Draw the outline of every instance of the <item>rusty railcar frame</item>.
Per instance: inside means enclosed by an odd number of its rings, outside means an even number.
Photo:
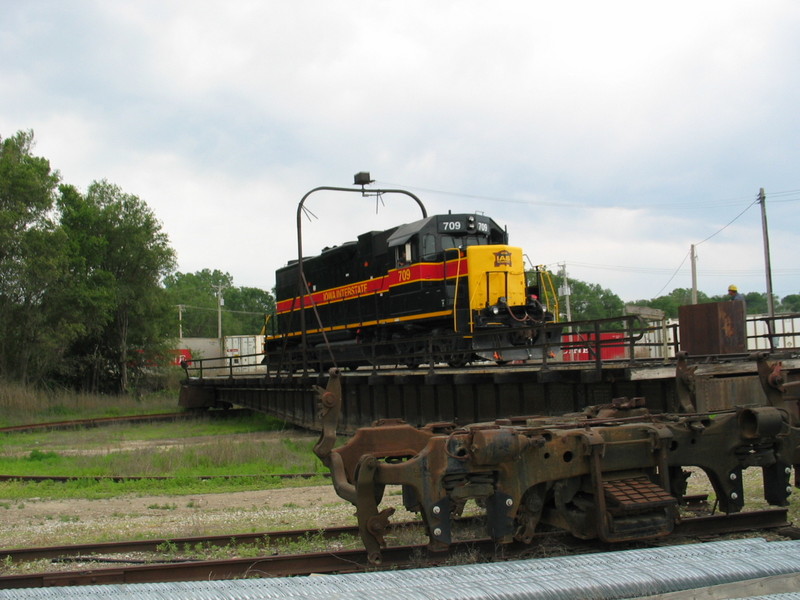
[[[668,536],[679,517],[677,507],[686,492],[689,467],[699,468],[710,478],[721,512],[734,513],[744,508],[743,470],[750,467],[762,468],[764,497],[770,505],[785,506],[792,490],[791,473],[795,469],[794,487],[799,487],[800,435],[797,398],[789,395],[778,363],[768,363],[766,354],[754,357],[768,403],[702,413],[694,412],[693,370],[679,360],[677,376],[683,387],[680,414],[650,413],[642,398],[619,398],[608,404],[557,417],[519,417],[461,426],[446,421],[415,428],[398,419],[383,420],[361,429],[342,447],[334,447],[342,403],[340,374],[332,368],[326,389],[318,388],[322,432],[314,451],[330,470],[336,492],[355,506],[360,535],[372,562],[379,563],[393,508],[380,509],[385,485],[402,485],[404,507],[421,515],[432,551],[443,550],[451,544],[454,519],[471,499],[485,510],[487,535],[499,543],[530,542],[541,523],[566,530],[580,538],[617,542]]]

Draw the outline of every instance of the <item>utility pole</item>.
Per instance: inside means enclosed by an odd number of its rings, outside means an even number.
[[[764,188],[760,188],[758,199],[761,207],[762,226],[765,263],[766,285],[768,308],[768,313],[771,318],[775,316],[772,288],[771,268],[769,242],[767,221],[765,201],[766,200]]]
[[[571,315],[570,298],[571,292],[567,275],[566,267],[566,263],[561,264],[562,285],[559,289],[559,294],[565,297],[566,315],[567,322],[571,322]]]
[[[698,304],[697,278],[696,263],[696,247],[692,243],[690,251],[691,273],[692,281],[691,304]]]
[[[184,305],[177,305],[178,309],[179,317],[179,339],[183,339],[182,328],[182,314],[184,309]]]
[[[216,291],[217,301],[218,323],[218,336],[221,344],[222,338],[222,307],[224,304],[224,300],[222,296],[222,290],[226,287],[223,285],[218,285],[213,287]]]

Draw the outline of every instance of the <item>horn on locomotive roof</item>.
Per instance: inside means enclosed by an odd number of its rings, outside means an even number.
[[[362,172],[355,173],[354,178],[354,185],[359,185],[363,186],[373,183],[375,181],[370,179],[370,172]]]

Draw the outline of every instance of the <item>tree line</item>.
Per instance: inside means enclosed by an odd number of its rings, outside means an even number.
[[[216,290],[221,289],[227,299],[223,325],[232,333],[258,332],[266,314],[274,309],[271,293],[251,288],[236,288],[230,275],[218,271],[189,274],[175,272],[175,253],[158,219],[144,201],[105,180],[93,181],[84,192],[62,180],[46,158],[33,155],[34,132],[23,130],[8,138],[0,138],[0,380],[64,386],[94,392],[125,392],[136,386],[137,378],[151,366],[164,364],[178,339],[178,305],[183,307],[184,336],[216,336]]]
[[[216,270],[205,269],[194,273],[183,273],[177,272],[167,275],[163,282],[170,304],[175,312],[175,318],[173,322],[173,333],[176,337],[180,334],[184,337],[217,337],[220,316],[223,335],[241,335],[258,334],[264,326],[266,317],[274,313],[275,301],[272,293],[258,288],[235,286],[230,274]]]
[[[667,318],[678,318],[679,306],[692,304],[692,290],[688,288],[677,288],[668,294],[651,299],[639,299],[632,302],[624,302],[611,290],[594,283],[568,278],[570,293],[570,305],[571,319],[575,321],[599,319],[622,315],[626,304],[648,307],[663,310]],[[765,314],[769,311],[767,293],[755,292],[744,293],[746,304],[747,314]],[[800,294],[791,294],[781,298],[773,297],[775,312],[790,313],[800,313]],[[711,295],[698,291],[698,303],[720,302],[729,301],[728,294]],[[564,275],[552,274],[553,286],[557,289],[564,285]],[[565,309],[562,299],[560,311],[563,318]]]

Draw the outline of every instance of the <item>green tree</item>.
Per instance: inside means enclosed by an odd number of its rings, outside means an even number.
[[[800,313],[800,294],[792,294],[784,297],[781,301],[780,305],[783,312],[796,313]]]
[[[33,155],[34,136],[32,131],[20,132],[9,138],[0,138],[0,375],[24,382],[38,379],[59,360],[65,345],[75,333],[68,320],[73,313],[71,307],[62,305],[65,240],[50,217],[59,178],[58,172],[52,170],[47,159]]]
[[[649,300],[639,299],[632,304],[663,310],[667,318],[678,318],[679,307],[685,305],[692,303],[692,291],[688,288],[676,288],[667,295],[662,296]],[[698,303],[704,303],[712,301],[705,293],[698,291]]]
[[[60,178],[59,174],[51,170],[49,161],[41,157],[36,157],[31,154],[34,143],[33,131],[18,132],[14,137],[3,139],[0,135],[0,263],[13,256],[18,255],[20,235],[25,231],[31,228],[45,229],[50,227],[49,212],[53,204],[55,191]]]
[[[603,288],[598,284],[590,283],[568,277],[570,290],[570,313],[572,321],[599,319],[617,317],[623,315],[624,305],[621,299],[609,289]],[[563,287],[563,276],[552,273],[552,282],[556,290]],[[566,317],[566,311],[565,300],[560,298],[560,310],[562,319]]]
[[[216,270],[204,269],[195,273],[188,273],[176,272],[165,277],[164,283],[169,301],[175,311],[181,310],[180,328],[184,337],[217,337],[217,319],[218,315],[217,298],[217,291],[222,290],[224,299],[224,292],[233,285],[232,277],[227,273]],[[178,334],[178,324],[176,319],[174,329]]]
[[[174,253],[152,210],[138,197],[124,192],[117,186],[104,180],[90,184],[85,196],[68,187],[63,188],[58,204],[61,212],[61,225],[69,241],[73,290],[80,305],[92,316],[93,326],[87,329],[72,348],[71,373],[80,377],[82,385],[95,389],[107,389],[112,382],[117,392],[129,389],[129,368],[137,368],[154,360],[154,355],[164,349],[170,334],[166,326],[169,308],[167,295],[159,282],[174,266]]]
[[[225,305],[231,318],[230,329],[225,329],[233,335],[241,335],[256,334],[260,332],[264,324],[266,316],[275,313],[275,303],[274,296],[268,291],[259,288],[249,287],[233,287],[225,293]]]
[[[746,310],[747,314],[764,314],[768,313],[768,305],[767,294],[763,292],[749,292],[744,294],[746,303]],[[714,302],[725,302],[731,300],[727,294],[722,294],[711,297],[709,301]],[[778,298],[773,296],[774,305],[777,311],[780,304]]]
[[[765,314],[769,312],[768,305],[768,297],[766,293],[754,292],[750,292],[745,294],[746,305],[748,314]],[[779,302],[777,299],[774,299],[774,306],[778,306]]]
[[[179,306],[182,314],[181,327],[184,337],[217,337],[218,321],[217,292],[221,292],[224,303],[222,310],[222,325],[223,335],[244,335],[257,334],[261,330],[265,314],[273,314],[275,306],[274,296],[269,292],[258,288],[248,287],[236,287],[230,274],[216,270],[205,269],[194,273],[174,273],[165,278],[164,283],[175,312]],[[177,331],[177,322],[173,328]]]

